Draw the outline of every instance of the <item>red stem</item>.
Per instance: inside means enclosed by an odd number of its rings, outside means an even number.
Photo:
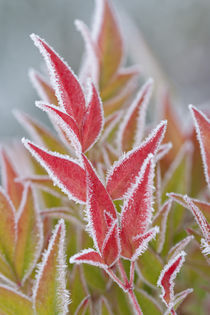
[[[133,289],[129,289],[128,294],[129,297],[134,310],[135,314],[142,315],[143,315],[143,313],[139,305],[135,295],[133,291]]]
[[[129,281],[130,285],[133,285],[134,279],[135,267],[135,263],[136,262],[132,261],[130,267],[130,283]]]

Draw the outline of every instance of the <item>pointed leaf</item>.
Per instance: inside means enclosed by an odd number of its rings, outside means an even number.
[[[1,253],[8,263],[12,263],[13,260],[16,241],[16,237],[17,237],[16,233],[17,231],[15,215],[15,210],[11,202],[11,201],[5,192],[0,188],[0,251]]]
[[[102,249],[102,256],[105,262],[109,267],[113,265],[119,259],[120,251],[120,244],[117,220],[115,221],[114,221],[109,230],[104,241]]]
[[[0,285],[0,313],[3,315],[33,315],[34,313],[31,300],[25,295],[22,293],[18,292],[11,288],[4,285]]]
[[[91,93],[90,100],[87,107],[83,122],[82,135],[82,140],[83,152],[87,151],[90,147],[94,145],[100,135],[101,132],[103,127],[103,110],[101,101],[97,91],[93,83],[91,85]]]
[[[121,226],[120,237],[121,241],[122,253],[123,257],[131,258],[135,251],[139,246],[134,242],[134,238],[138,235],[142,235],[146,232],[148,227],[151,222],[151,219],[153,211],[152,205],[153,201],[153,190],[154,168],[153,155],[149,155],[145,160],[141,169],[138,175],[134,184],[130,188],[126,196],[121,215]]]
[[[139,146],[143,136],[145,123],[147,105],[148,105],[152,90],[153,83],[153,79],[149,79],[144,85],[139,92],[131,105],[128,109],[125,115],[119,130],[119,140],[118,138],[120,148],[122,152],[126,152],[131,149],[135,146]]]
[[[104,240],[108,232],[108,228],[106,219],[105,212],[109,214],[113,221],[117,219],[117,214],[114,206],[109,195],[90,164],[85,156],[83,154],[83,159],[86,171],[87,177],[87,208],[86,213],[87,211],[88,226],[89,230],[94,242],[95,247],[101,252]]]
[[[2,184],[8,195],[10,197],[15,208],[16,210],[19,207],[23,191],[23,187],[22,183],[19,183],[14,180],[18,177],[18,175],[16,171],[5,150],[1,148],[1,168],[2,180]]]
[[[69,298],[69,294],[66,288],[66,269],[64,248],[65,232],[65,228],[64,221],[60,220],[56,226],[54,230],[46,251],[43,255],[42,260],[37,271],[36,280],[34,284],[33,293],[33,299],[34,307],[37,313],[41,315],[50,314],[67,314],[68,310]]]
[[[194,123],[196,128],[197,136],[200,146],[203,163],[204,171],[205,176],[207,184],[210,186],[210,121],[208,117],[202,112],[197,109],[193,106],[190,106],[190,110],[192,115],[194,119]]]
[[[76,310],[74,314],[76,315],[80,315],[87,314],[85,313],[89,305],[90,301],[90,296],[88,296],[84,298],[79,305]]]
[[[43,243],[43,229],[41,219],[38,211],[34,193],[29,185],[27,185],[24,191],[23,196],[20,207],[18,212],[17,231],[17,241],[15,251],[15,267],[17,275],[22,285],[34,268],[40,255],[42,249]]]
[[[130,151],[121,157],[121,159],[114,163],[113,167],[109,171],[107,179],[107,190],[113,199],[118,199],[122,198],[124,194],[128,191],[129,187],[135,182],[135,178],[137,175],[144,161],[147,157],[149,153],[156,154],[156,153],[163,138],[166,128],[166,122],[161,122],[158,126],[150,135],[141,145],[141,146]]]
[[[82,120],[84,114],[85,108],[85,98],[80,84],[78,80],[70,68],[48,44],[38,36],[32,33],[31,37],[35,44],[37,46],[44,58],[50,74],[51,78],[51,82],[56,93],[59,103],[66,111],[76,121],[79,126],[81,126]]]
[[[35,145],[31,142],[27,140],[23,139],[23,142],[25,146],[42,166],[44,167],[55,184],[65,193],[69,196],[69,198],[79,202],[84,203],[86,199],[86,183],[85,172],[78,163],[74,160],[65,155],[61,155],[57,153],[48,152],[47,150],[44,150]]]
[[[162,288],[160,289],[162,290],[161,297],[166,306],[170,306],[174,301],[174,278],[175,280],[177,274],[180,270],[185,260],[185,256],[186,254],[183,250],[181,253],[177,255],[174,259],[171,259],[162,271],[158,280],[157,285]]]
[[[103,258],[101,257],[99,253],[98,253],[92,249],[86,249],[84,250],[83,250],[79,253],[75,255],[70,258],[70,263],[74,263],[79,264],[84,263],[99,267],[104,269],[108,267],[107,266],[104,262]]]
[[[195,236],[191,235],[183,239],[171,248],[168,254],[168,259],[172,259],[176,256],[182,251],[184,250],[186,246],[190,243],[190,241],[194,239],[194,237]]]

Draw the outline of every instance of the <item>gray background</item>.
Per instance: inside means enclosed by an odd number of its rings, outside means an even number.
[[[33,67],[40,70],[43,66],[41,57],[29,37],[30,33],[34,32],[47,40],[64,58],[72,67],[77,72],[82,53],[83,45],[80,35],[75,29],[74,22],[75,18],[83,19],[86,23],[90,23],[94,0],[0,0],[0,117],[0,138],[4,140],[8,137],[26,134],[12,116],[11,111],[14,107],[29,112],[38,117],[39,112],[34,105],[34,100],[38,98],[28,79],[28,68]],[[127,14],[141,31],[147,43],[161,68],[168,78],[173,91],[184,107],[190,103],[199,104],[208,102],[210,96],[210,0],[120,0],[114,1],[115,7]],[[136,60],[141,62],[141,44],[137,44],[139,55],[138,59],[138,51],[134,52]],[[127,29],[125,21],[123,25],[127,38]]]

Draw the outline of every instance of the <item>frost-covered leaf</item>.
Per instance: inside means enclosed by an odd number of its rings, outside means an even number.
[[[192,115],[194,119],[195,129],[196,127],[197,136],[200,146],[203,163],[205,177],[207,183],[209,187],[210,185],[210,121],[208,117],[202,112],[197,109],[193,106],[190,106],[190,110]]]
[[[128,191],[129,187],[135,182],[135,178],[138,174],[141,167],[144,161],[150,153],[155,155],[157,152],[160,144],[164,136],[167,122],[163,121],[157,127],[141,145],[141,146],[132,150],[128,152],[119,159],[112,167],[109,171],[107,178],[107,190],[113,199],[118,199],[122,198],[124,194]]]
[[[30,69],[29,72],[29,77],[33,85],[37,92],[37,93],[42,100],[51,104],[58,105],[58,103],[57,98],[56,98],[54,89],[52,87],[47,81],[40,73],[33,69]]]
[[[22,293],[18,292],[11,288],[7,286],[1,284],[0,287],[0,313],[3,315],[33,315],[34,313],[31,300],[27,296]]]
[[[119,258],[120,252],[120,247],[119,234],[117,220],[115,220],[110,227],[103,244],[102,251],[102,255],[105,262],[108,266],[112,266]]]
[[[153,155],[149,155],[145,160],[141,169],[137,176],[134,184],[129,189],[125,199],[121,214],[121,224],[120,235],[122,252],[122,256],[127,258],[131,258],[136,250],[139,246],[136,238],[144,234],[147,230],[151,221],[153,210],[152,203],[153,205],[153,190],[154,170],[154,166]]]
[[[101,252],[105,239],[110,227],[107,223],[107,215],[111,219],[111,223],[112,222],[117,219],[117,214],[114,206],[110,197],[105,188],[97,176],[95,172],[89,162],[85,156],[83,156],[83,159],[86,171],[87,179],[87,208],[86,210],[88,222],[88,228],[93,239],[95,247]]]
[[[77,315],[81,315],[86,314],[86,312],[90,302],[90,296],[88,296],[84,298],[79,305],[76,310],[74,314]]]
[[[25,283],[24,282],[33,270],[42,250],[43,240],[43,229],[41,220],[37,206],[35,197],[34,193],[29,185],[26,185],[20,207],[18,211],[17,228],[17,241],[15,251],[15,259],[14,263],[16,272],[19,279],[21,283]]]
[[[182,252],[178,254],[175,258],[171,259],[168,263],[164,268],[161,273],[157,283],[158,286],[161,287],[162,292],[160,296],[167,307],[170,307],[174,302],[174,285],[175,285],[174,281],[178,272],[179,272],[185,260],[185,256],[186,254],[183,250]]]
[[[18,174],[7,153],[6,154],[6,150],[2,148],[1,151],[1,167],[2,185],[5,190],[10,198],[16,210],[17,210],[20,204],[22,196],[23,191],[23,187],[22,183],[16,182],[15,180],[18,176]]]
[[[60,220],[53,231],[52,236],[49,242],[47,250],[44,252],[41,263],[40,263],[38,268],[33,290],[33,304],[36,312],[41,315],[52,314],[68,314],[69,293],[66,289],[66,274],[65,255],[64,250],[65,232],[65,228],[64,221]]]
[[[82,128],[82,142],[83,152],[84,152],[90,148],[97,140],[102,130],[103,126],[103,110],[101,101],[97,91],[93,83],[91,85],[91,93],[90,98],[84,117]]]
[[[168,254],[168,258],[172,259],[176,256],[182,251],[184,250],[186,246],[190,243],[190,241],[194,239],[194,237],[195,236],[191,235],[183,239],[172,247],[169,252]]]
[[[67,114],[62,110],[55,106],[41,102],[36,102],[36,106],[43,110],[44,111],[52,115],[54,124],[57,124],[65,135],[71,144],[72,144],[76,151],[81,152],[81,141],[79,133],[79,130],[76,123],[75,122],[72,118],[72,117]]]
[[[85,108],[85,99],[83,91],[80,84],[78,80],[70,68],[48,44],[38,36],[32,33],[31,37],[35,44],[37,46],[44,58],[49,71],[52,85],[54,89],[59,102],[60,106],[64,108],[69,115],[76,121],[79,126],[81,126],[82,120],[84,114]]]
[[[93,38],[97,45],[99,51],[100,65],[100,87],[106,86],[110,80],[120,67],[122,61],[123,53],[123,46],[122,39],[118,24],[116,20],[115,15],[111,6],[108,0],[100,0],[96,2],[96,12],[94,20],[93,29]]]
[[[79,202],[84,203],[86,199],[86,181],[85,172],[83,168],[74,160],[65,155],[61,155],[57,153],[49,152],[35,145],[31,142],[27,140],[23,139],[23,142],[25,146],[42,166],[44,167],[55,184],[65,193],[69,196],[69,198]]]
[[[153,81],[152,79],[149,79],[141,89],[137,95],[133,102],[129,107],[125,115],[119,130],[119,136],[118,140],[120,148],[122,152],[126,152],[131,149],[135,146],[139,146],[144,133],[145,120],[146,116],[146,111],[152,91]]]
[[[84,249],[79,253],[75,255],[70,258],[70,263],[75,263],[79,264],[84,263],[88,264],[102,268],[107,268],[107,265],[105,264],[103,259],[99,253],[92,249]]]
[[[6,260],[7,262],[11,264],[13,262],[15,246],[17,237],[17,231],[15,214],[15,210],[13,204],[4,190],[0,188],[0,251],[2,255]]]

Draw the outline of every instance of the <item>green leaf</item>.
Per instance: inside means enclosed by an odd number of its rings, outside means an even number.
[[[3,315],[33,315],[34,313],[32,307],[32,303],[29,298],[21,293],[19,293],[14,290],[13,289],[3,285],[1,285],[0,288],[0,314]]]
[[[144,315],[159,315],[163,314],[163,313],[158,305],[152,297],[150,296],[144,291],[140,289],[135,291],[136,297],[139,303],[141,308]]]
[[[146,281],[155,286],[156,286],[158,278],[160,274],[163,267],[163,265],[160,259],[157,254],[156,254],[150,249],[147,250],[147,251],[142,254],[139,258],[137,262],[137,265],[141,274]]]
[[[43,243],[43,231],[42,224],[39,213],[36,207],[34,194],[31,187],[27,185],[23,193],[23,197],[19,211],[19,216],[17,224],[17,242],[15,252],[15,267],[17,275],[22,283],[23,283],[30,274],[34,268],[37,261],[40,255]]]
[[[69,298],[69,294],[66,288],[66,270],[64,250],[65,228],[64,221],[61,219],[55,228],[52,234],[47,250],[44,252],[42,260],[38,268],[36,279],[33,290],[33,302],[35,310],[37,315],[56,314],[66,314],[68,311]]]

